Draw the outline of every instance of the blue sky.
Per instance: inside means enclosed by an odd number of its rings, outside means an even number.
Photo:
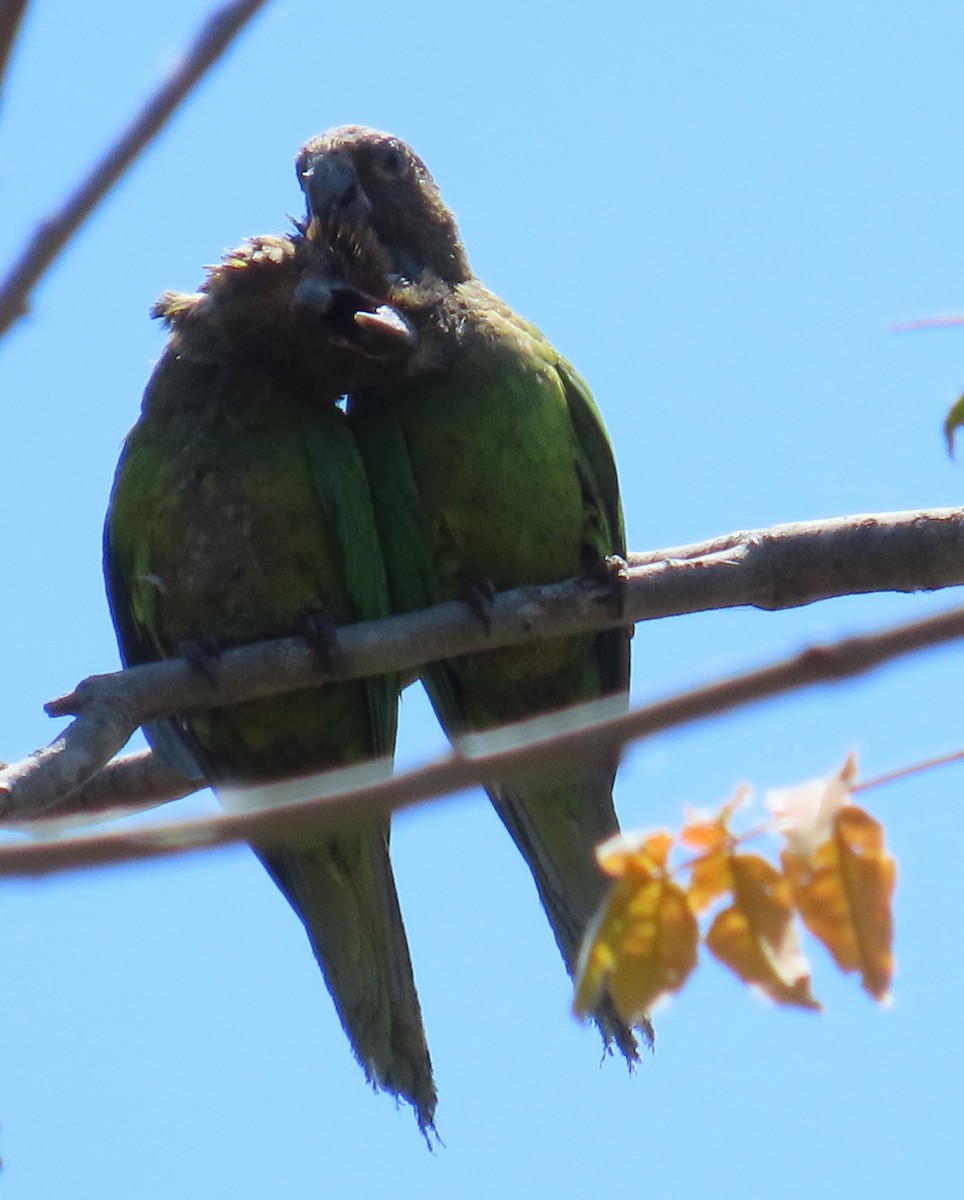
[[[549,334],[592,384],[618,451],[631,547],[642,550],[795,519],[960,503],[964,476],[944,455],[939,422],[964,383],[964,352],[955,332],[893,336],[888,324],[913,315],[963,310],[960,50],[964,16],[959,3],[596,3],[591,9],[530,3],[350,7],[281,0],[271,5],[99,212],[37,291],[32,314],[0,346],[4,462],[0,477],[0,536],[4,567],[2,758],[15,759],[54,735],[41,703],[117,659],[100,576],[100,528],[117,454],[163,337],[146,312],[162,289],[196,287],[203,267],[245,235],[279,229],[299,204],[292,159],[306,137],[347,120],[391,129],[415,145],[457,213],[476,272]],[[366,1090],[295,918],[247,850],[0,887],[0,1148],[8,1197],[259,1197],[267,1195],[571,1196],[599,1190],[666,1197],[944,1194],[958,1173],[963,973],[952,914],[960,903],[961,769],[951,769],[871,796],[900,864],[895,1005],[881,1012],[812,949],[822,1018],[765,1008],[708,960],[658,1023],[658,1049],[632,1080],[568,1014],[569,986],[525,869],[483,797],[474,794],[399,818],[392,843],[440,1092],[438,1126],[446,1148],[428,1155],[409,1112]],[[835,769],[853,747],[867,776],[961,745],[956,705],[963,652],[953,647],[873,675],[658,738],[629,754],[616,790],[626,828],[678,823],[682,804],[716,804],[738,783],[781,786]],[[0,261],[8,261],[37,219],[60,200],[194,33],[205,5],[177,0],[158,6],[38,0],[28,16],[0,115]],[[813,641],[920,615],[953,602],[940,596],[848,598],[789,613],[727,612],[654,623],[636,633],[634,695],[641,701],[788,653]],[[404,696],[399,761],[420,762],[443,748],[428,707],[413,688]],[[198,797],[177,810],[210,811],[212,801]]]

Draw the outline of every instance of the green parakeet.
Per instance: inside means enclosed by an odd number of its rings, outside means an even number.
[[[369,475],[394,605],[402,612],[462,596],[483,584],[499,590],[558,581],[593,570],[626,547],[612,448],[587,385],[538,329],[515,313],[473,275],[454,219],[423,162],[398,138],[361,127],[336,128],[307,142],[296,163],[310,214],[333,243],[377,245],[388,263],[383,298],[414,330],[414,348],[391,363],[372,364],[349,394],[348,410]],[[626,698],[629,681],[629,631],[622,629],[479,654],[429,666],[422,676],[441,723],[450,736],[489,729],[609,695]],[[612,796],[616,762],[606,761],[588,769],[559,772],[533,783],[488,789],[494,805],[527,862],[568,969],[573,973],[583,933],[607,890],[594,858],[594,846],[619,831]],[[636,1059],[636,1040],[607,1000],[597,1017],[606,1042],[615,1041],[630,1062]],[[342,275],[351,280],[351,255],[340,259]]]
[[[337,405],[361,352],[381,353],[410,332],[384,309],[356,326],[353,316],[364,297],[326,284],[317,271],[328,251],[307,225],[288,237],[260,237],[225,256],[196,294],[166,293],[154,308],[172,334],[146,389],[140,419],[125,440],[105,525],[105,572],[111,611],[125,665],[186,654],[214,672],[219,648],[296,633],[312,622],[324,649],[324,628],[388,614],[389,594],[365,473],[346,417]],[[371,1084],[411,1103],[423,1133],[432,1129],[436,1092],[389,855],[389,822],[381,819],[281,849],[257,849],[266,868],[303,922],[348,1038]],[[156,751],[221,788],[250,787],[389,757],[394,750],[398,680],[385,677],[336,684],[218,708],[155,724],[146,731]],[[312,333],[321,307],[329,322],[325,340]]]

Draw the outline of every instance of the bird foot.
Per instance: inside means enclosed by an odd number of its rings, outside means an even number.
[[[339,653],[339,647],[336,623],[328,612],[321,607],[306,613],[300,624],[300,631],[326,670],[336,670]]]
[[[187,639],[181,642],[178,648],[179,654],[195,672],[207,680],[215,690],[218,686],[217,670],[221,659],[221,650],[216,641],[208,636],[195,639]]]
[[[615,601],[617,616],[622,617],[625,611],[626,597],[629,580],[628,565],[624,559],[617,555],[608,555],[598,559],[584,571],[583,577],[589,582],[608,586],[610,595]]]
[[[458,599],[467,605],[482,624],[487,634],[491,632],[491,618],[493,605],[496,594],[495,586],[490,579],[484,579],[475,583],[467,584],[461,589]]]

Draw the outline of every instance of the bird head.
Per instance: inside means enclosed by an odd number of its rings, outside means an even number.
[[[447,284],[457,284],[472,276],[454,217],[443,201],[433,178],[419,157],[399,138],[361,126],[341,126],[309,139],[299,154],[296,165],[299,182],[307,198],[309,224],[317,220],[327,238],[348,233],[358,241],[375,242],[388,260],[390,273],[399,279],[415,280],[427,274]]]

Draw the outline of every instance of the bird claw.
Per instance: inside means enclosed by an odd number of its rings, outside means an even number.
[[[626,598],[629,580],[628,565],[620,555],[609,555],[597,559],[584,573],[584,577],[587,581],[608,586],[611,595],[615,602],[617,616],[621,617],[625,614]]]
[[[493,605],[496,594],[495,586],[490,579],[484,579],[474,583],[467,584],[461,589],[458,599],[467,605],[482,624],[487,634],[491,632],[491,618]]]
[[[194,639],[187,639],[181,642],[178,648],[179,655],[187,662],[191,669],[208,681],[215,690],[218,686],[217,670],[221,659],[221,649],[214,639],[206,636]]]
[[[306,613],[300,624],[300,631],[307,641],[323,666],[328,670],[335,670],[339,651],[337,628],[335,621],[325,609],[319,608]]]

